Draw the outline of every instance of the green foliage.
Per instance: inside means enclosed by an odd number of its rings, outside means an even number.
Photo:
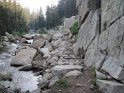
[[[68,81],[64,79],[60,79],[60,80],[56,82],[57,86],[61,88],[65,88],[70,86]]]
[[[47,34],[48,33],[46,29],[44,28],[40,28],[38,31],[39,34]]]
[[[25,32],[18,32],[14,31],[11,33],[15,36],[21,36],[27,33]]]
[[[76,0],[59,0],[58,5],[56,6],[52,5],[54,6],[48,7],[50,6],[47,7],[46,16],[46,28],[49,29],[57,26],[61,24],[62,23],[64,18],[69,18],[69,17],[77,15],[78,11],[77,13],[76,2]]]
[[[92,76],[92,80],[90,81],[92,85],[93,84],[95,87],[96,85],[96,74],[95,67],[92,67],[91,71],[92,69],[92,74],[91,72]]]
[[[2,35],[6,34],[4,33],[7,32],[12,33],[12,31],[17,31],[15,32],[20,31],[18,32],[26,31],[26,18],[24,12],[24,8],[21,8],[23,7],[19,4],[17,4],[16,0],[7,0],[9,1],[5,0],[0,0],[0,34]]]
[[[70,30],[73,35],[77,35],[78,33],[79,28],[78,23],[79,22],[75,22],[70,28]]]

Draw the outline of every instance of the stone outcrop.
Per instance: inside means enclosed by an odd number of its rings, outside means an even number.
[[[100,21],[99,15],[99,11],[91,11],[88,17],[84,23],[84,25],[83,23],[79,31],[80,34],[78,34],[78,38],[76,44],[75,50],[75,54],[78,55],[79,51],[82,50],[82,52],[85,52],[90,45],[93,41],[95,37],[99,34],[99,19]]]
[[[100,0],[77,0],[77,6],[79,17],[79,22],[82,23],[86,20],[87,17],[90,12],[90,11],[98,9],[100,6]]]
[[[84,58],[84,62],[86,66],[90,67],[92,66],[97,68],[95,69],[101,70],[109,75],[114,79],[118,80],[123,83],[124,83],[124,0],[80,0],[76,0],[77,3],[76,6],[78,10],[79,18],[79,22],[81,26],[79,32],[76,44],[74,47],[74,51],[76,55],[81,57]],[[124,92],[123,84],[107,81],[102,81],[98,80],[98,84],[101,90],[105,89],[106,91],[103,92],[107,93],[122,93],[123,90]],[[118,88],[120,91],[117,92]]]

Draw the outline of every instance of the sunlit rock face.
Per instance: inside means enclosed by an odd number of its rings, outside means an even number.
[[[120,81],[120,82],[124,83],[124,38],[124,0],[102,0],[99,2],[100,0],[93,0],[95,2],[92,2],[92,0],[78,0],[77,1],[77,6],[80,18],[79,21],[81,25],[76,43],[75,49],[74,50],[75,54],[84,58],[84,62],[86,66],[91,67],[93,66],[94,67],[99,70],[107,73],[113,78]],[[112,81],[111,82],[105,81],[99,81],[98,79],[98,85],[99,85],[101,89],[105,89],[108,90],[103,92],[108,93],[115,93],[112,91],[117,91],[117,89],[118,89],[122,90],[117,93],[122,93],[123,90],[124,92],[123,84],[121,85],[116,83]],[[111,88],[112,86],[116,87],[112,89]],[[110,87],[105,87],[105,85],[109,86]],[[95,12],[92,11],[95,10]]]

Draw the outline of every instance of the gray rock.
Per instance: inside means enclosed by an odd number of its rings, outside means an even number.
[[[47,60],[47,63],[51,65],[52,66],[56,65],[58,60],[59,60],[58,57],[53,57],[55,56],[51,57],[51,58]]]
[[[50,89],[46,90],[41,93],[50,93]]]
[[[57,47],[61,44],[62,40],[61,39],[57,39],[59,40],[53,41],[51,42],[52,46]]]
[[[123,68],[115,63],[111,61],[113,60],[111,59],[109,59],[105,61],[101,69],[106,71],[107,72],[113,77],[118,80],[124,80],[124,68]]]
[[[43,60],[38,60],[32,61],[32,66],[35,68],[47,67],[45,66],[44,65],[45,61],[46,63],[46,59],[41,59]]]
[[[79,8],[77,7],[81,4],[82,0],[76,0],[76,7]]]
[[[11,81],[12,79],[12,74],[8,72],[4,71],[5,72],[0,72],[0,80],[4,80],[7,81],[5,80]]]
[[[99,80],[96,81],[96,82],[100,90],[104,93],[123,93],[124,91],[124,85],[113,81]]]
[[[39,82],[38,87],[42,89],[49,86],[50,80],[52,78],[52,74],[45,73],[47,74],[43,75],[44,76],[40,79],[42,80],[39,80]]]
[[[39,39],[35,41],[34,41],[31,46],[33,48],[37,48],[35,49],[42,48],[45,44],[45,40],[43,39]]]
[[[79,70],[80,71],[84,68],[82,66],[76,65],[57,65],[59,66],[54,66],[52,70],[53,75],[56,76],[61,76],[65,74],[70,71],[75,70]]]
[[[45,55],[42,57],[50,57],[50,52],[48,47],[46,48],[42,48],[39,50],[41,54]]]
[[[79,51],[80,52],[83,52],[87,50],[87,49],[94,39],[99,33],[99,19],[100,21],[99,16],[99,11],[95,11],[97,12],[94,11],[90,12],[90,13],[84,24],[83,23],[79,31],[78,38],[76,42],[76,48],[73,50],[75,50],[75,54],[78,55],[79,54],[80,55]]]
[[[57,33],[55,33],[52,38],[56,40],[57,39],[62,38],[63,35],[59,32]]]
[[[96,74],[96,78],[99,79],[107,79],[108,78],[107,75],[104,74],[96,70],[95,69]]]
[[[58,80],[59,82],[59,80],[58,76],[53,77],[50,81],[49,86],[49,87],[53,86]]]
[[[102,31],[103,31],[115,21],[117,20],[124,15],[124,10],[123,12],[124,8],[124,0],[117,0],[119,1],[115,0],[102,0],[101,3],[101,11],[102,9],[101,18],[102,19],[101,22],[102,27],[101,25]]]
[[[31,92],[32,93],[42,93],[41,89],[37,89]]]
[[[79,76],[83,73],[81,71],[75,70],[73,71],[71,71],[65,74],[66,77],[71,77],[69,76],[75,77]]]
[[[25,35],[24,35],[21,37],[28,39],[33,39],[35,35],[27,34]]]
[[[87,17],[90,11],[95,10],[97,10],[100,6],[100,2],[99,1],[101,0],[83,0],[79,1],[81,0],[76,0],[77,2],[77,4],[78,8],[77,6],[79,13],[78,11],[79,19],[80,23],[83,23]]]
[[[68,32],[71,30],[69,30],[70,28],[74,23],[74,22],[78,21],[76,20],[76,16],[73,16],[69,18],[65,18],[64,21],[64,30]]]
[[[18,52],[16,56],[12,58],[11,65],[14,66],[20,66],[24,65],[25,66],[31,64],[32,61],[36,54],[37,50],[32,48],[27,47],[26,49],[22,49]]]

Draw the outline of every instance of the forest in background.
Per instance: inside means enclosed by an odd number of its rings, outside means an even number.
[[[36,30],[44,28],[49,29],[55,27],[63,23],[64,18],[68,18],[72,16],[77,15],[77,10],[75,6],[76,6],[76,0],[59,0],[58,4],[56,7],[55,5],[47,6],[47,8],[46,15],[43,14],[42,9],[42,8],[36,12],[34,12],[30,13],[30,10],[27,8],[23,8],[20,4],[15,1],[17,0],[0,0],[0,35],[4,35],[6,31],[12,34],[14,33],[18,33],[29,32],[27,31],[32,30],[36,31]]]

